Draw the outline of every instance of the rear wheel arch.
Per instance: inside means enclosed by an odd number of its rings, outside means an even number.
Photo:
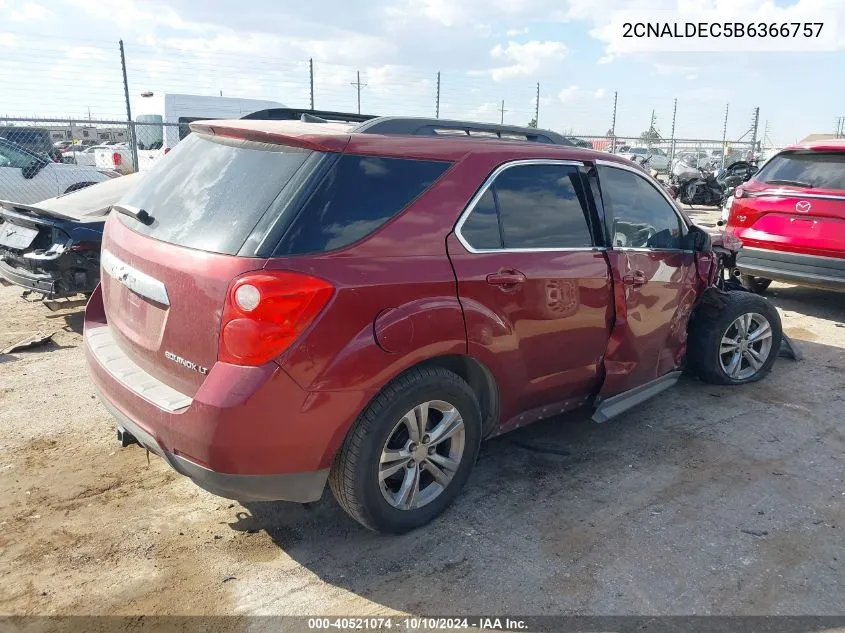
[[[365,411],[381,395],[385,388],[409,373],[425,367],[439,367],[454,373],[467,383],[478,401],[481,412],[482,425],[481,438],[489,436],[497,426],[500,414],[500,401],[498,385],[493,373],[487,366],[472,356],[456,354],[432,357],[405,368],[392,377],[362,406],[361,411]],[[334,462],[345,439],[355,424],[357,417],[340,427],[327,448],[321,463],[330,464]]]

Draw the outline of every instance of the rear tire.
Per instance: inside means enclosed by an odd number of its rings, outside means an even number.
[[[453,372],[437,367],[418,367],[410,370],[387,385],[362,413],[349,432],[330,472],[329,484],[339,504],[353,518],[369,529],[379,532],[397,534],[409,531],[428,523],[444,511],[458,495],[466,482],[477,456],[481,438],[481,412],[476,396],[467,383]]]
[[[749,291],[756,294],[763,294],[772,282],[772,280],[761,277],[752,276],[744,274],[740,276],[740,280],[743,286]]]
[[[687,359],[690,367],[703,381],[714,384],[729,385],[745,384],[762,379],[771,369],[779,353],[782,337],[782,327],[778,311],[769,301],[756,295],[741,291],[727,292],[726,306],[718,312],[698,315],[691,321],[689,334]]]

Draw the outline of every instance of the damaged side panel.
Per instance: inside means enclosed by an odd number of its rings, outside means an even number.
[[[643,385],[681,368],[686,350],[687,327],[701,284],[696,266],[695,253],[686,251],[634,250],[610,249],[607,254],[610,260],[614,290],[615,317],[604,361],[605,379],[598,396],[602,399],[617,395]]]

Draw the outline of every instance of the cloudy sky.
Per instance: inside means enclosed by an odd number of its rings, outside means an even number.
[[[753,108],[759,105],[761,137],[766,124],[773,143],[786,144],[813,132],[833,132],[838,117],[845,117],[845,88],[841,79],[845,62],[845,0],[411,0],[323,0],[319,2],[256,0],[244,3],[220,0],[0,0],[0,115],[121,117],[125,112],[117,40],[125,41],[131,100],[145,90],[264,98],[295,106],[309,105],[308,58],[315,60],[315,107],[351,111],[357,107],[355,81],[360,70],[362,112],[434,116],[438,70],[441,74],[440,116],[499,121],[503,99],[505,123],[526,124],[534,115],[537,81],[540,85],[540,126],[582,134],[603,134],[611,125],[614,92],[618,93],[617,134],[634,135],[646,130],[653,110],[659,130],[669,136],[674,98],[678,100],[677,138],[721,138],[725,107],[729,102],[728,137],[738,138],[750,127]],[[737,16],[768,21],[824,21],[830,38],[824,52],[631,51],[613,18],[615,10],[643,11],[649,8],[694,10],[712,21]]]

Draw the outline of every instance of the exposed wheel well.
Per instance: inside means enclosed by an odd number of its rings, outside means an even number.
[[[438,366],[453,372],[458,375],[466,381],[475,394],[481,408],[482,418],[482,437],[486,437],[495,427],[499,417],[499,398],[498,389],[494,377],[488,368],[472,357],[459,355],[442,356],[426,360],[416,366]]]

